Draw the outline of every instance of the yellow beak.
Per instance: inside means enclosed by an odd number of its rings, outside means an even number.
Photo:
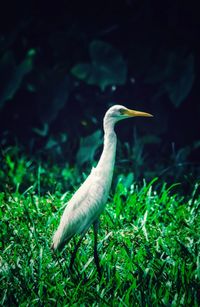
[[[141,117],[153,117],[153,115],[149,113],[139,111],[128,109],[126,110],[124,110],[124,114],[129,116],[132,117],[140,116]]]

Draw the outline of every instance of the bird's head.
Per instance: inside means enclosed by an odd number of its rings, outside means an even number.
[[[115,123],[119,121],[127,118],[140,116],[141,117],[152,117],[154,116],[149,113],[143,112],[130,109],[127,108],[121,105],[115,105],[108,109],[108,110],[105,117],[110,119]]]

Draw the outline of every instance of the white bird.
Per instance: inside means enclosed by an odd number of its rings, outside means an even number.
[[[97,251],[97,239],[98,219],[105,207],[108,197],[113,175],[116,152],[117,138],[114,128],[115,124],[119,121],[127,118],[139,116],[152,117],[149,113],[132,110],[120,105],[115,105],[109,108],[104,117],[103,123],[104,133],[104,142],[103,151],[99,161],[96,167],[91,169],[91,173],[68,202],[60,221],[60,223],[53,237],[52,249],[55,250],[60,249],[76,234],[80,234],[81,238],[76,246],[71,258],[70,268],[72,268],[76,253],[83,237],[91,225],[94,224],[94,257],[98,272],[101,273]]]

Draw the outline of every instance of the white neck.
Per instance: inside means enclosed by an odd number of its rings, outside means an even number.
[[[100,171],[101,174],[106,177],[109,177],[111,183],[113,172],[115,160],[116,152],[117,138],[115,133],[114,128],[115,123],[112,118],[108,117],[105,116],[103,125],[104,127],[104,144],[103,151],[97,166],[95,170]]]

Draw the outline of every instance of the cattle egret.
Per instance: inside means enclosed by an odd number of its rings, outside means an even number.
[[[144,117],[153,117],[149,113],[132,110],[120,105],[114,105],[108,109],[104,117],[103,123],[104,133],[104,142],[103,151],[99,161],[96,167],[91,169],[91,173],[68,202],[61,218],[60,223],[53,237],[52,249],[57,250],[63,248],[75,234],[80,234],[81,236],[79,241],[75,248],[71,258],[70,268],[72,268],[76,253],[83,237],[91,225],[94,224],[94,258],[99,274],[101,274],[97,249],[97,240],[98,220],[105,207],[108,197],[113,175],[116,152],[117,137],[114,128],[115,124],[119,121],[127,118],[139,116]]]

